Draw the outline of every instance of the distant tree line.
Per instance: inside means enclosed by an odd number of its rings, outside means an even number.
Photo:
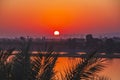
[[[40,38],[36,38],[36,39],[31,38],[32,39],[32,44],[30,45],[34,46],[30,49],[33,50],[37,50],[43,48],[47,45],[55,46],[55,50],[63,50],[63,51],[68,49],[70,50],[74,49],[81,50],[98,49],[99,52],[113,53],[114,52],[120,53],[120,39],[119,37],[107,38],[95,38],[91,35],[93,34],[89,34],[84,38],[76,38],[60,39],[48,39],[44,37]],[[0,39],[0,48],[3,49],[7,49],[12,45],[14,47],[16,47],[20,48],[21,44],[22,43],[28,39],[26,38],[30,38],[30,37],[19,37],[21,38],[11,39]]]

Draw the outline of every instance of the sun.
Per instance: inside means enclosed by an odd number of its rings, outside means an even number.
[[[60,32],[58,31],[54,31],[54,35],[56,36],[59,36],[60,34]]]

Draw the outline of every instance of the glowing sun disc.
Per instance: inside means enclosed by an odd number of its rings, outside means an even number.
[[[54,35],[56,36],[60,35],[60,32],[58,31],[54,31]]]

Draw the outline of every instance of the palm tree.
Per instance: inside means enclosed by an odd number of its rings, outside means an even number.
[[[99,58],[95,56],[96,54],[96,52],[94,52],[86,57],[87,58],[83,58],[75,63],[75,64],[73,63],[74,66],[69,68],[64,71],[65,75],[64,76],[61,72],[61,79],[60,78],[58,79],[55,78],[56,72],[54,70],[55,65],[58,58],[58,55],[56,55],[53,49],[54,48],[46,48],[46,50],[43,54],[43,51],[39,51],[37,55],[40,55],[38,56],[31,57],[32,54],[33,56],[32,52],[29,52],[30,46],[30,45],[32,41],[30,38],[29,40],[25,41],[22,47],[21,51],[18,52],[12,59],[12,61],[7,61],[10,56],[14,54],[11,53],[16,49],[11,49],[6,51],[0,50],[0,80],[108,80],[109,79],[103,76],[102,77],[97,75],[98,72],[102,70],[105,66],[103,62],[107,60],[105,59]]]
[[[31,57],[29,56],[33,54],[30,52],[29,52],[31,40],[29,40],[28,43],[26,43],[21,51],[16,55],[15,56],[13,62],[12,73],[13,71],[14,80],[53,80],[54,78],[55,73],[54,71],[54,67],[56,62],[58,58],[58,54],[57,56],[52,48],[50,48],[46,49],[45,53],[42,52],[44,51],[40,51],[37,55],[40,55],[38,56]],[[55,55],[54,56],[54,57],[51,56]],[[45,55],[47,56],[42,56]]]

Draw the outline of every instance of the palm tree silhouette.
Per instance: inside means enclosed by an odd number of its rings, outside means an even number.
[[[73,62],[73,64],[74,66],[69,68],[64,71],[65,75],[64,75],[61,73],[60,72],[61,76],[60,75],[58,79],[56,79],[56,72],[54,70],[55,65],[59,55],[56,55],[53,49],[54,48],[47,48],[45,52],[43,54],[43,51],[39,51],[38,54],[40,56],[35,56],[31,57],[32,53],[30,51],[29,53],[30,45],[32,41],[30,38],[27,42],[26,41],[22,47],[21,51],[20,51],[16,54],[15,54],[10,62],[8,61],[7,61],[10,56],[13,55],[13,51],[16,49],[11,49],[6,51],[2,50],[0,50],[0,80],[105,80],[109,80],[109,79],[103,76],[101,77],[97,75],[97,72],[101,71],[106,66],[102,63],[107,60],[106,59],[98,58],[94,55],[96,55],[96,52],[94,52],[86,57],[87,58],[82,58],[82,60],[78,61],[77,62],[75,66]]]

